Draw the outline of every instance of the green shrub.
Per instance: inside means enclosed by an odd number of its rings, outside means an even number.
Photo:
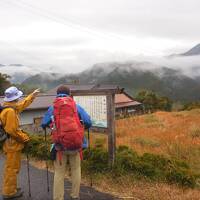
[[[176,183],[182,186],[193,187],[194,187],[196,183],[196,179],[194,173],[191,172],[190,169],[189,165],[185,162],[180,160],[170,159],[162,155],[158,155],[147,153],[146,153],[141,156],[140,156],[135,152],[134,151],[129,149],[128,147],[123,146],[118,148],[116,155],[116,161],[113,169],[115,173],[124,175],[122,174],[126,173],[129,174],[131,173],[136,174],[140,174],[140,175],[151,179],[152,180],[161,180],[165,181],[165,180],[170,183]]]
[[[161,155],[156,155],[148,153],[144,153],[140,158],[140,166],[137,167],[139,167],[138,170],[141,174],[152,179],[163,179],[164,177],[164,173],[163,173],[166,169],[167,165],[168,165],[169,161],[168,159]]]
[[[150,163],[146,162],[142,162],[140,161],[137,169],[140,174],[141,175],[154,180],[162,178],[160,176],[159,170],[156,168]]]
[[[172,168],[171,170],[167,171],[166,176],[167,181],[171,183],[178,183],[179,185],[189,187],[194,188],[196,184],[196,180],[194,175],[189,173],[188,171],[183,169],[177,168]]]
[[[184,161],[165,157],[166,156],[146,153],[141,156],[131,149],[126,146],[119,146],[117,149],[115,162],[113,168],[110,168],[108,161],[108,152],[99,145],[96,145],[96,148],[92,148],[91,150],[87,149],[83,151],[84,159],[82,163],[82,167],[83,171],[89,174],[107,173],[114,176],[133,175],[133,176],[146,177],[152,180],[166,181],[170,183],[175,183],[184,186],[194,188],[200,177],[200,174],[195,174],[190,170],[190,166]],[[46,159],[47,157],[46,147],[44,137],[43,135],[30,135],[31,139],[28,146],[24,149],[24,153],[28,152],[30,156],[40,159]],[[47,141],[49,149],[50,147],[50,139],[48,136]],[[48,158],[49,156],[49,150],[48,152]]]
[[[83,162],[84,168],[90,172],[94,172],[96,173],[100,172],[104,172],[108,170],[108,152],[102,149],[98,148],[95,148],[90,151],[89,149],[84,150],[83,156],[85,160]]]
[[[47,149],[46,146],[44,135],[30,135],[30,139],[29,143],[25,147],[23,151],[23,153],[27,153],[31,156],[37,158],[41,160],[48,158],[49,160],[50,148],[50,139],[51,138],[47,137]]]
[[[137,154],[137,153],[125,146],[120,146],[117,150],[116,154],[116,158],[114,166],[114,171],[118,173],[126,173],[137,169],[137,163],[139,162],[139,158]]]
[[[169,159],[168,159],[162,155],[157,155],[148,153],[144,153],[141,157],[141,159],[143,162],[147,162],[150,163],[160,169],[165,170],[167,164],[170,162]]]

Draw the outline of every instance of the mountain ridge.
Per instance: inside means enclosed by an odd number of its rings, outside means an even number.
[[[180,54],[183,56],[191,56],[200,55],[200,43],[198,44],[188,51],[184,53]]]
[[[196,100],[200,98],[200,87],[198,86],[200,82],[200,77],[196,78],[192,78],[183,74],[181,70],[168,68],[169,67],[161,66],[158,68],[155,64],[155,68],[148,68],[140,70],[137,65],[142,65],[145,63],[131,62],[123,62],[119,63],[113,62],[108,63],[100,63],[96,64],[92,67],[81,72],[76,74],[67,74],[53,80],[48,78],[48,73],[43,77],[39,74],[27,79],[22,83],[27,84],[35,84],[40,87],[43,86],[45,90],[55,87],[60,84],[70,84],[74,83],[85,84],[115,84],[125,88],[128,92],[134,95],[139,91],[145,89],[154,91],[158,93],[169,97],[174,100],[181,100],[185,101]],[[151,67],[154,65],[151,62]]]
[[[166,57],[170,58],[177,57],[182,57],[195,56],[199,56],[200,54],[200,43],[196,45],[187,51],[183,53],[177,54],[172,54]]]

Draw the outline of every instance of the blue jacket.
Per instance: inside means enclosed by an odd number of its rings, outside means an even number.
[[[84,124],[85,129],[89,129],[92,125],[91,119],[87,112],[83,109],[80,105],[76,104],[79,117],[80,121]],[[44,115],[43,119],[42,120],[42,125],[41,123],[42,128],[45,128],[49,126],[51,122],[51,117],[53,116],[53,112],[54,110],[53,106],[50,106],[47,111]],[[83,148],[86,148],[87,146],[87,141],[85,137],[83,143]],[[59,95],[56,97],[62,97],[67,96],[67,95]]]

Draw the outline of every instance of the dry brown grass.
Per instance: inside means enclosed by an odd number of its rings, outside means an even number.
[[[168,153],[168,149],[171,145],[175,144],[179,144],[185,146],[194,146],[198,147],[200,144],[200,137],[196,137],[192,136],[192,132],[195,128],[200,130],[200,110],[195,110],[191,111],[188,111],[176,113],[160,112],[153,114],[135,117],[119,120],[116,121],[116,125],[117,145],[126,144],[141,153],[147,152],[162,153]],[[142,146],[134,143],[134,139],[133,141],[132,138],[138,138],[138,137],[142,138],[146,138],[153,139],[160,141],[161,145],[155,148],[149,148],[149,146]],[[198,131],[196,135],[198,136]]]
[[[126,145],[132,148],[140,154],[147,152],[159,154],[163,154],[167,156],[183,159],[189,163],[194,171],[200,174],[200,109],[181,112],[155,112],[157,113],[133,117],[125,119],[116,120],[116,139],[117,145]],[[108,192],[120,197],[125,197],[121,199],[146,200],[200,200],[200,189],[184,189],[177,186],[163,183],[158,183],[141,180],[134,180],[130,177],[125,177],[114,179],[105,175],[101,175],[103,176],[95,178],[93,184],[96,189],[103,192]],[[102,142],[107,149],[107,136],[100,134],[91,134],[91,141],[93,146],[98,141]],[[87,176],[83,176],[82,182],[87,185],[90,185],[90,180]],[[45,167],[41,162],[39,167]]]
[[[140,154],[147,152],[168,155],[168,156],[186,160],[200,172],[200,110],[196,108],[195,110],[179,112],[157,112],[153,114],[150,114],[123,119],[121,119],[116,121],[116,138],[117,146],[122,145],[126,145],[132,148]],[[100,140],[104,141],[105,147],[107,143],[107,137],[102,134],[93,134],[91,138],[93,145],[96,140]]]
[[[116,138],[117,146],[122,145],[126,145],[132,148],[140,154],[147,152],[159,154],[163,154],[167,156],[185,160],[189,163],[191,167],[196,173],[200,173],[200,109],[195,109],[195,110],[179,112],[156,112],[156,113],[122,119],[116,121]],[[133,184],[133,181],[130,181],[127,177],[119,182],[114,181],[108,178],[103,179],[95,185],[101,190],[104,191],[114,192],[114,194],[123,195],[128,197],[132,197],[132,199],[157,200],[200,200],[200,189],[193,190],[191,189],[184,190],[174,185],[170,185],[161,183],[152,183],[137,181]],[[107,136],[100,134],[96,134],[92,135],[92,144],[94,144],[96,139],[104,141],[105,148],[107,143]]]
[[[170,185],[162,183],[152,183],[145,181],[133,181],[131,177],[126,177],[118,178],[117,180],[113,181],[114,180],[108,177],[104,177],[99,179],[100,180],[93,183],[94,187],[98,189],[100,191],[110,193],[122,199],[127,200],[125,199],[142,200],[199,200],[200,198],[200,191],[196,189],[182,189],[178,187],[175,185]]]

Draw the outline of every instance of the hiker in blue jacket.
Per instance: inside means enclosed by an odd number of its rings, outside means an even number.
[[[90,128],[92,124],[91,121],[90,117],[86,111],[78,104],[76,104],[78,113],[81,123],[83,123],[85,128],[86,129]],[[53,114],[53,106],[50,106],[44,116],[42,122],[41,126],[43,127],[41,128],[45,128],[49,126],[51,122]],[[57,95],[57,97],[66,96],[68,95]]]
[[[54,161],[54,168],[55,172],[54,179],[53,200],[64,200],[64,177],[67,160],[69,160],[72,178],[72,186],[71,195],[70,195],[72,200],[78,200],[80,199],[79,194],[80,190],[81,174],[81,161],[79,152],[71,152],[65,151],[65,156],[63,156],[62,161],[63,162],[59,162],[59,160],[57,157]],[[88,114],[80,105],[76,104],[77,109],[79,117],[79,118],[85,129],[89,129],[92,125],[90,117]],[[42,122],[41,126],[45,129],[47,127],[51,124],[53,117],[54,110],[53,106],[50,106],[44,116]],[[70,96],[70,90],[67,86],[63,85],[57,88],[57,97],[65,97]],[[83,143],[83,148],[87,148],[88,145],[85,137]]]
[[[84,128],[87,129],[89,129],[92,125],[91,119],[87,112],[78,104],[76,104],[79,117],[82,124],[84,124]],[[43,129],[44,129],[50,125],[52,121],[53,111],[54,111],[53,106],[50,106],[45,114],[43,118],[42,123],[41,125]],[[84,136],[83,144],[83,148],[87,148],[88,147],[87,140]],[[57,97],[62,97],[69,96],[68,94],[57,94]]]

